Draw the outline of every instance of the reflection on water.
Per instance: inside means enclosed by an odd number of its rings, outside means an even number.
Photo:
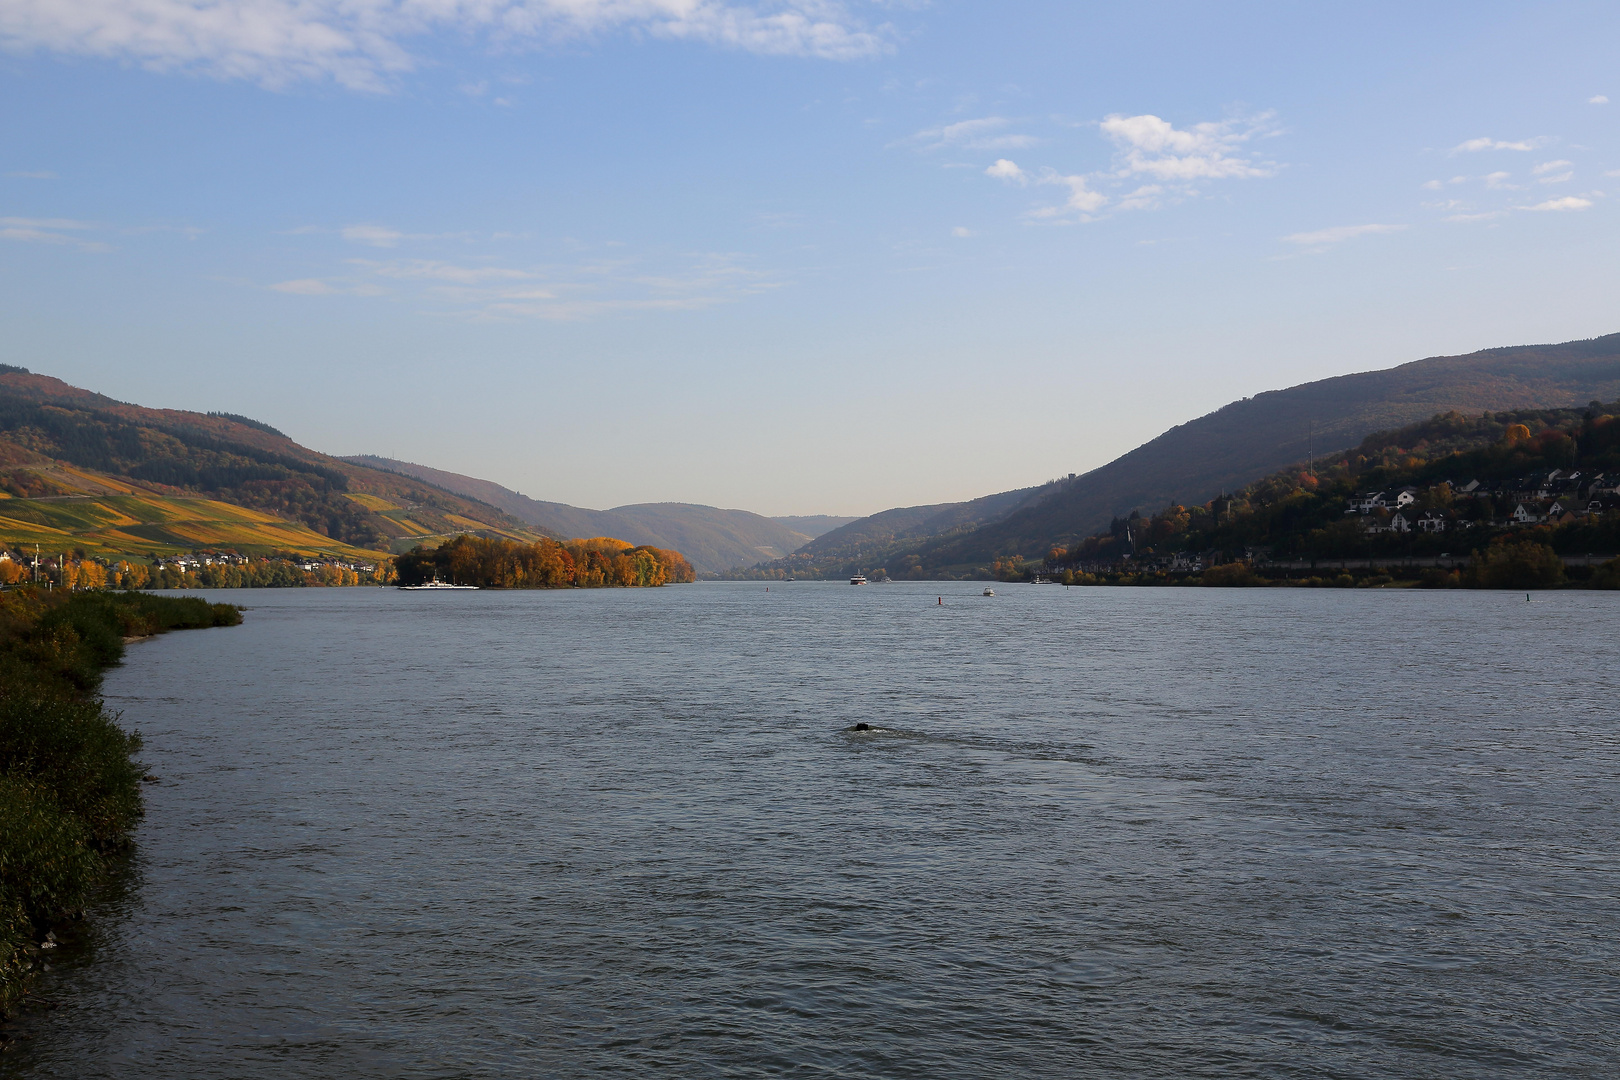
[[[1617,687],[1616,596],[1559,592],[1530,607],[1500,594],[1304,591],[981,589],[920,586],[771,585],[525,594],[294,590],[225,596],[254,605],[243,628],[172,635],[140,646],[107,683],[113,706],[146,735],[153,785],[127,892],[103,905],[86,956],[54,972],[33,1036],[0,1067],[25,1077],[512,1077],[663,1073],[676,1075],[1473,1077],[1612,1075],[1617,1047]]]

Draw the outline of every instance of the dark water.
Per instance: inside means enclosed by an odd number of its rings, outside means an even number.
[[[33,1014],[0,1070],[28,1077],[569,1077],[595,1075],[909,1077],[1612,1077],[1620,1074],[1619,596],[1340,591],[1092,590],[1007,586],[992,600],[965,586],[875,586],[794,584],[526,594],[295,590],[229,595],[254,607],[242,628],[180,633],[134,647],[107,692],[148,740],[149,812],[130,871],[45,990],[55,1010]]]

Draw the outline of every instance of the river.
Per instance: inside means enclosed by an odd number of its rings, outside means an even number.
[[[250,608],[241,627],[175,634],[136,644],[105,684],[109,703],[146,737],[148,811],[129,864],[50,975],[0,1071],[18,1077],[875,1077],[1613,1077],[1620,1068],[1620,594],[1079,588],[958,584],[722,583],[635,590],[416,593],[350,588],[211,593]]]

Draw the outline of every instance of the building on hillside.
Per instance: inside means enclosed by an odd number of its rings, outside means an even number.
[[[1519,525],[1532,524],[1546,521],[1546,515],[1542,512],[1538,503],[1530,500],[1522,500],[1517,502],[1510,519],[1512,523]]]
[[[1449,523],[1447,516],[1438,510],[1424,510],[1419,516],[1416,522],[1417,528],[1423,532],[1436,534],[1445,532]]]

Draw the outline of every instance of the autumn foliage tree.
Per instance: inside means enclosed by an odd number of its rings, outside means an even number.
[[[395,559],[395,568],[401,585],[420,584],[432,580],[489,588],[540,589],[582,587],[647,587],[695,581],[695,570],[679,552],[648,546],[636,546],[609,537],[561,542],[545,538],[531,545],[504,539],[462,535],[432,550],[421,547]]]

